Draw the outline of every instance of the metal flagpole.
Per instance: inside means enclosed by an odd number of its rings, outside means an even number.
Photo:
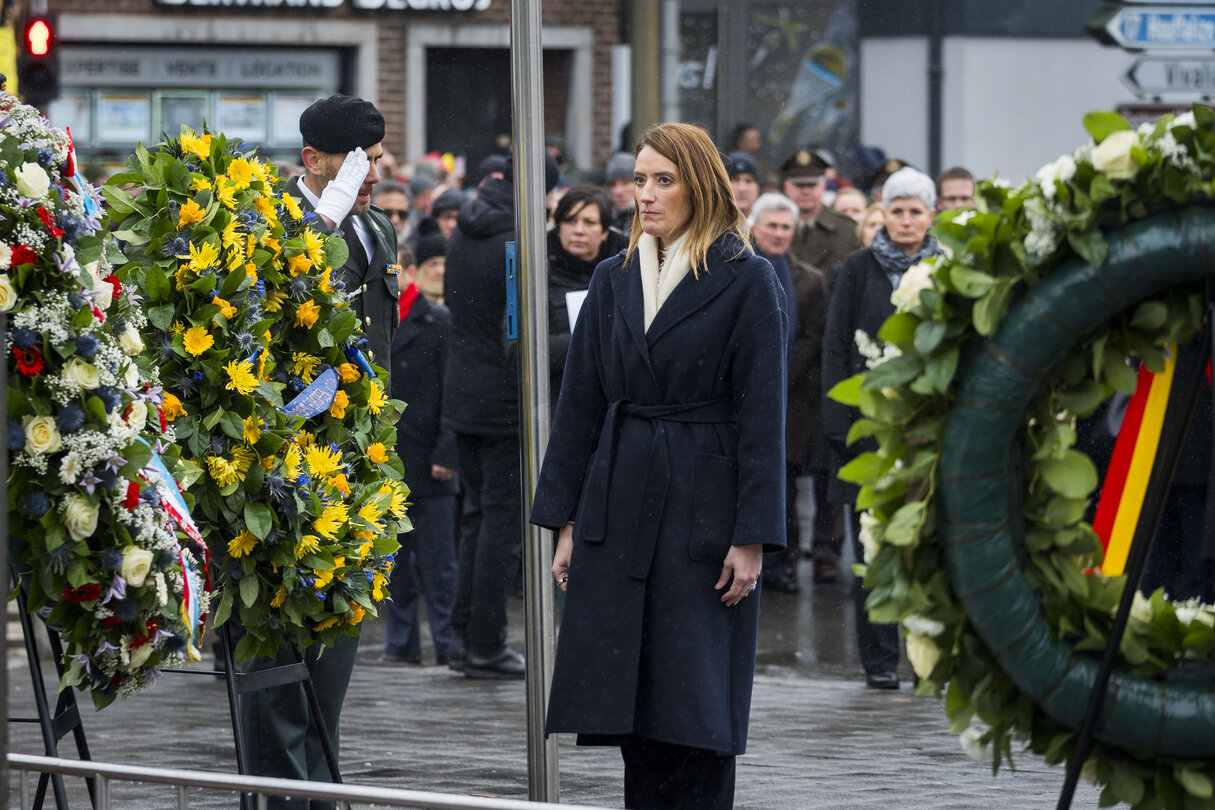
[[[544,739],[544,718],[552,671],[554,643],[553,590],[549,574],[553,551],[551,534],[526,522],[548,438],[550,413],[547,339],[546,232],[541,26],[541,0],[512,0],[510,22],[511,65],[518,280],[520,391],[523,461],[523,527],[526,618],[526,667],[529,797],[533,801],[557,801],[558,793],[556,737]]]

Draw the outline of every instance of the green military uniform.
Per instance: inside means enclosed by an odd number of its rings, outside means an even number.
[[[855,235],[856,223],[851,217],[824,206],[813,223],[799,223],[789,250],[790,255],[801,262],[821,269],[829,281],[835,265],[860,245]]]

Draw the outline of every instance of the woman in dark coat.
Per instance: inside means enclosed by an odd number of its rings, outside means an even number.
[[[577,295],[586,293],[596,266],[605,259],[625,249],[629,239],[611,228],[611,200],[607,193],[597,186],[579,185],[566,190],[552,215],[555,226],[548,234],[548,300],[549,304],[548,333],[551,391],[555,396],[560,390],[571,334],[571,320],[576,320],[579,311],[570,312],[570,307],[581,305]]]
[[[904,168],[889,177],[883,190],[885,224],[874,235],[870,247],[857,249],[838,264],[832,273],[822,354],[823,426],[836,471],[861,452],[875,447],[868,439],[848,445],[846,439],[851,426],[860,416],[859,411],[824,396],[838,383],[866,370],[866,358],[860,353],[855,336],[860,329],[874,342],[883,323],[896,310],[891,298],[904,273],[915,263],[942,252],[935,238],[927,234],[933,218],[936,195],[934,181],[914,169]],[[867,595],[858,578],[854,585],[858,649],[869,688],[898,689],[899,682],[896,670],[899,654],[897,626],[871,624],[863,607]],[[852,508],[858,493],[857,487],[832,476],[829,492],[831,502],[847,504],[850,533],[858,560],[864,559],[859,537],[859,514]]]
[[[761,552],[784,547],[784,428],[787,327],[782,290],[768,261],[754,255],[717,150],[701,129],[683,124],[660,124],[639,140],[634,177],[637,204],[628,252],[598,266],[571,341],[560,398],[530,520],[560,532],[552,573],[567,597],[551,690],[547,732],[577,733],[582,744],[619,745],[625,762],[625,801],[628,808],[731,808],[735,757],[745,750],[757,630]]]

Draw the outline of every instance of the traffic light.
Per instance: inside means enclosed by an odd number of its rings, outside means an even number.
[[[59,77],[58,48],[55,41],[56,27],[53,15],[44,15],[29,19],[25,25],[18,62],[18,88],[26,103],[40,107],[59,95]]]

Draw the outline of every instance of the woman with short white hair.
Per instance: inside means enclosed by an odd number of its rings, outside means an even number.
[[[894,307],[890,299],[903,274],[917,262],[943,252],[936,239],[927,233],[933,219],[936,191],[932,178],[908,166],[892,174],[882,190],[885,224],[877,230],[869,247],[854,251],[834,268],[823,346],[822,390],[824,394],[838,383],[866,370],[865,358],[859,352],[856,340],[858,329],[874,339]],[[867,594],[858,578],[854,585],[858,647],[869,688],[898,689],[897,669],[899,653],[897,625],[871,624],[863,607]],[[833,467],[837,470],[862,452],[877,449],[870,438],[847,445],[847,435],[852,424],[861,416],[858,410],[824,397],[822,410],[825,435],[833,455]],[[858,491],[856,486],[832,476],[829,494],[830,501],[847,505],[849,532],[858,561],[864,559],[859,538],[859,515],[852,510]]]

